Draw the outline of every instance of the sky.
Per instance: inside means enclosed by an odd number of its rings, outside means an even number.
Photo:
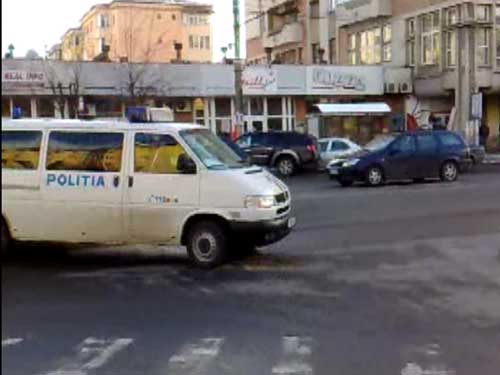
[[[111,2],[109,0],[1,0],[2,14],[2,57],[7,51],[8,45],[12,43],[15,47],[14,57],[24,57],[29,49],[33,49],[41,56],[45,56],[45,51],[58,42],[68,28],[78,26],[82,16],[93,4]],[[233,42],[233,29],[232,0],[203,0],[202,3],[211,3],[214,7],[214,14],[212,18],[214,46],[214,61],[220,61],[222,57],[221,47]],[[245,52],[244,29],[241,33],[242,58]],[[227,56],[231,58],[234,52],[230,51]],[[241,1],[241,8],[243,8],[244,1]],[[243,9],[241,20],[244,20]]]

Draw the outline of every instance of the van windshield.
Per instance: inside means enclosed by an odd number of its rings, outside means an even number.
[[[181,136],[188,145],[208,169],[216,170],[241,168],[244,167],[245,162],[235,152],[208,129],[193,129],[179,132]]]

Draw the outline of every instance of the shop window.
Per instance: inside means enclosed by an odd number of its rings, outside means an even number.
[[[52,132],[49,137],[46,167],[49,170],[82,171],[95,172],[119,172],[121,169],[122,153],[124,136],[122,133],[78,132]]]
[[[30,170],[34,170],[38,169],[39,161],[40,148],[42,136],[42,132],[38,131],[2,131],[2,169]]]
[[[13,107],[16,108],[20,108],[22,113],[22,117],[30,117],[32,116],[31,109],[31,99],[29,98],[13,98]]]
[[[111,99],[106,98],[92,97],[89,101],[88,105],[92,105],[95,109],[95,115],[98,117],[106,117],[117,118],[122,117],[122,110],[121,103],[118,99],[110,98]]]
[[[134,169],[136,173],[153,174],[178,174],[180,173],[177,167],[179,156],[186,153],[183,148],[171,135],[161,134],[139,133],[135,135],[134,162]]]
[[[10,99],[8,98],[2,98],[1,107],[2,105],[2,117],[11,117],[10,106]]]
[[[283,129],[283,118],[279,117],[281,118],[268,118],[268,131],[282,131]]]
[[[271,116],[281,116],[282,114],[282,98],[280,97],[278,98],[269,98],[267,99],[268,109],[268,115]]]
[[[39,117],[46,118],[50,118],[54,117],[55,114],[55,110],[54,103],[53,99],[47,98],[39,98],[41,99],[37,99],[37,116]]]
[[[478,65],[490,65],[490,29],[486,28],[481,28],[476,30],[477,34],[476,35]]]
[[[257,98],[251,98],[250,101],[250,114],[253,115],[263,115],[264,113],[264,109],[263,98],[255,97]]]
[[[231,115],[231,99],[227,98],[217,98],[215,99],[216,113],[216,117],[230,117]]]

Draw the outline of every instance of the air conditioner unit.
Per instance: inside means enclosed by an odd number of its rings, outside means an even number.
[[[399,92],[402,93],[412,93],[413,89],[412,84],[409,82],[403,82],[399,84]]]
[[[398,88],[396,84],[394,83],[386,83],[384,86],[384,91],[387,93],[396,93],[398,92]]]
[[[187,100],[182,100],[175,102],[174,108],[175,112],[182,113],[191,112],[192,110],[192,106],[191,101]]]

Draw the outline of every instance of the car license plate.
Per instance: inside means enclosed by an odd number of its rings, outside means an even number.
[[[331,169],[330,167],[330,171],[329,169],[331,175],[338,175],[339,173],[339,168],[337,167],[332,167]]]
[[[290,218],[289,217],[288,224],[288,228],[293,228],[296,224],[296,218],[294,217]]]

